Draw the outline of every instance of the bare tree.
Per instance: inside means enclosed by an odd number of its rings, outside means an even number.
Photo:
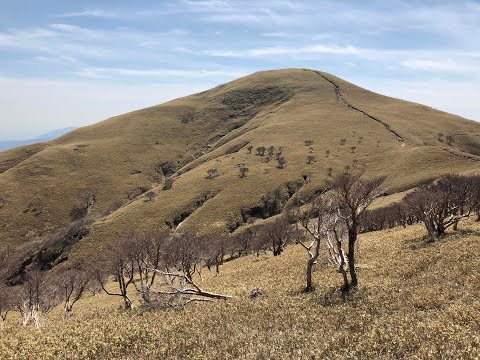
[[[160,232],[150,235],[135,235],[138,250],[132,253],[137,273],[137,276],[133,283],[136,289],[140,294],[142,299],[145,304],[150,304],[152,300],[151,297],[152,289],[158,274],[152,269],[158,269],[165,263],[166,249],[167,244],[171,236],[166,232]]]
[[[148,192],[145,195],[148,201],[153,201],[156,197],[156,193],[152,190]]]
[[[278,160],[281,156],[283,153],[283,147],[279,147],[279,149],[278,147],[275,153],[275,159]]]
[[[133,283],[135,276],[135,257],[139,251],[136,242],[136,236],[131,234],[119,240],[115,245],[110,246],[104,254],[104,259],[101,261],[102,267],[95,269],[96,279],[104,292],[108,295],[121,297],[124,303],[125,309],[129,310],[133,308],[132,300],[129,295],[129,288]],[[117,291],[110,290],[110,288],[107,284],[112,275],[116,283]]]
[[[239,168],[240,173],[239,177],[242,178],[246,177],[246,173],[247,174],[249,170],[248,167],[244,166],[243,166]]]
[[[265,146],[261,146],[256,148],[257,154],[257,155],[262,156],[264,156],[266,151],[266,150]]]
[[[286,246],[292,239],[293,232],[294,228],[292,228],[286,215],[282,215],[276,220],[268,223],[263,226],[263,230],[261,236],[265,236],[269,240],[270,244],[270,249],[273,253],[274,257],[280,255],[284,250]]]
[[[326,150],[325,155],[326,153],[326,157],[329,157],[330,155],[330,150]]]
[[[83,208],[87,209],[87,215],[90,210],[94,205],[96,201],[97,193],[98,192],[94,189],[88,188],[89,189],[85,189],[80,192],[81,203]]]
[[[307,164],[311,164],[316,161],[314,160],[316,159],[315,156],[311,155],[308,155],[307,158]]]
[[[309,211],[307,211],[299,217],[300,223],[304,230],[304,235],[296,240],[306,251],[308,255],[308,259],[306,267],[306,283],[305,292],[311,292],[314,290],[313,279],[313,269],[320,255],[321,244],[321,240],[326,237],[328,227],[327,226],[327,208],[321,198],[319,197],[312,201]]]
[[[5,322],[9,312],[13,310],[14,308],[14,299],[13,294],[10,288],[3,284],[0,284],[0,331],[2,331],[3,330],[5,326]]]
[[[336,268],[338,273],[342,275],[343,280],[342,293],[346,293],[349,288],[349,283],[347,274],[349,270],[347,257],[344,250],[342,242],[344,238],[348,238],[346,228],[344,224],[340,219],[338,214],[333,213],[331,216],[328,226],[326,242],[327,244],[328,254],[327,258],[330,264]]]
[[[49,284],[47,280],[46,274],[37,270],[32,270],[27,272],[25,283],[17,287],[15,296],[16,300],[16,309],[20,312],[22,319],[22,324],[25,326],[32,323],[37,329],[41,327],[40,314],[49,312],[53,308],[54,302],[51,289],[49,289]]]
[[[267,153],[269,157],[272,157],[274,154],[276,148],[274,147],[276,146],[271,146],[267,149]]]
[[[208,240],[207,245],[206,251],[207,259],[205,264],[210,271],[213,265],[215,268],[216,276],[220,275],[220,266],[224,264],[224,259],[229,249],[229,245],[231,242],[232,238],[227,237],[223,236],[219,236]]]
[[[208,301],[208,299],[216,299],[227,300],[231,298],[231,296],[227,295],[210,292],[203,289],[198,285],[187,275],[181,272],[171,272],[155,269],[156,273],[163,276],[164,281],[165,279],[164,285],[168,290],[164,291],[160,290],[156,291],[156,295],[170,296],[180,298],[181,301],[183,297],[187,297],[181,305],[185,305],[191,302],[200,301]]]
[[[70,315],[72,312],[74,304],[82,297],[92,279],[92,274],[84,270],[75,269],[71,269],[62,273],[59,277],[58,282],[64,307],[65,314]]]
[[[305,140],[304,142],[305,146],[309,146],[308,147],[312,146],[314,142],[312,141],[314,140]]]
[[[282,169],[285,167],[286,163],[286,161],[284,157],[279,157],[277,160],[277,168]]]
[[[201,250],[204,246],[203,240],[196,236],[186,233],[181,233],[175,235],[169,242],[166,248],[165,252],[168,256],[165,262],[165,267],[169,269],[173,268],[182,273],[191,280],[194,274],[199,266],[201,266]]]
[[[248,150],[247,154],[251,154],[252,150],[253,150],[253,146],[251,145],[247,147],[247,152]]]
[[[211,168],[213,169],[208,169],[207,172],[207,176],[206,178],[208,179],[212,179],[218,176],[218,170],[215,168]]]
[[[357,240],[359,228],[362,220],[362,216],[367,208],[372,202],[376,198],[382,194],[381,186],[385,180],[385,176],[371,179],[362,179],[360,174],[354,174],[345,172],[338,175],[334,176],[332,180],[327,181],[328,188],[332,189],[333,205],[339,217],[346,227],[348,240],[348,251],[347,256],[349,269],[349,273],[351,281],[345,290],[347,291],[351,288],[356,288],[358,285],[358,281],[355,264],[355,247]]]
[[[163,190],[168,190],[172,188],[174,182],[174,178],[171,177],[167,177],[164,179]]]

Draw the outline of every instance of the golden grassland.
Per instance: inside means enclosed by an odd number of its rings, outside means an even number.
[[[138,308],[130,312],[120,309],[120,300],[103,295],[82,299],[74,310],[74,316],[65,320],[57,308],[43,319],[44,326],[40,331],[21,327],[17,318],[8,318],[6,330],[0,334],[0,359],[153,359],[461,359],[478,359],[480,355],[480,276],[480,223],[466,222],[460,226],[460,232],[452,232],[436,243],[426,244],[423,238],[424,230],[420,225],[363,234],[359,239],[359,272],[361,287],[345,303],[336,291],[341,283],[340,276],[324,264],[319,264],[315,274],[316,289],[314,293],[302,293],[306,255],[300,246],[290,246],[282,256],[249,256],[224,264],[219,278],[207,273],[203,286],[210,290],[233,295],[232,300],[190,304],[184,310],[147,312]],[[254,300],[248,298],[252,287],[260,287],[266,294]]]
[[[383,125],[337,101],[335,87],[316,72],[300,68],[256,73],[208,91],[106,120],[95,125],[76,130],[52,142],[0,153],[0,199],[4,199],[0,212],[0,250],[9,245],[13,248],[68,223],[70,210],[79,205],[79,192],[86,188],[96,189],[98,193],[93,213],[101,213],[115,201],[126,200],[128,193],[139,187],[152,188],[157,194],[156,200],[147,202],[141,196],[93,226],[90,235],[75,247],[69,259],[80,262],[133,228],[146,232],[153,231],[191,207],[206,194],[213,196],[182,223],[182,230],[198,232],[203,235],[225,234],[229,226],[241,219],[241,211],[259,205],[261,196],[307,175],[310,181],[299,190],[298,196],[308,195],[322,187],[329,167],[339,172],[347,165],[365,169],[367,175],[388,175],[387,184],[391,193],[407,190],[426,180],[449,172],[460,173],[478,170],[480,157],[474,155],[480,146],[480,124],[420,105],[378,95],[328,74],[321,73],[338,83],[344,99],[379,118],[404,138],[403,145]],[[265,163],[262,157],[247,153],[246,146],[233,154],[241,145],[282,147],[287,164],[284,169],[277,169],[275,159]],[[173,189],[161,191],[161,179],[153,168],[163,162],[177,163],[182,170],[176,174]],[[313,140],[314,165],[305,163],[310,148],[304,145],[304,140]],[[451,146],[438,139],[438,132],[453,136],[456,140]],[[246,178],[239,178],[238,164],[244,164],[250,169]],[[40,215],[28,210],[31,203],[44,205]],[[219,177],[206,179],[207,169],[218,168]]]

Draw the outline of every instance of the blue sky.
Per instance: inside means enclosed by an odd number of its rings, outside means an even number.
[[[90,124],[121,113],[158,103],[212,87],[259,70],[293,67],[312,68],[326,71],[380,93],[422,103],[480,121],[480,1],[312,1],[274,0],[258,1],[219,0],[114,1],[17,0],[0,3],[0,139],[26,138],[58,128]]]

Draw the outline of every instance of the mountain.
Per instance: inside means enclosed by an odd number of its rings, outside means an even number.
[[[0,250],[35,243],[35,239],[70,223],[82,201],[81,195],[87,188],[96,194],[91,214],[111,213],[94,223],[87,236],[63,249],[62,260],[79,261],[96,253],[98,249],[132,231],[149,232],[167,229],[195,232],[205,236],[233,233],[253,222],[260,222],[281,212],[293,197],[307,202],[323,188],[329,173],[343,171],[346,166],[363,170],[366,176],[387,175],[388,197],[399,197],[400,193],[445,173],[472,173],[480,168],[480,123],[422,105],[379,95],[324,72],[305,69],[286,69],[260,72],[200,93],[109,119],[94,125],[78,129],[49,142],[22,147],[0,153]],[[171,189],[163,190],[165,176],[175,180]],[[151,189],[157,196],[151,201],[141,194]],[[282,168],[276,159],[279,148],[286,163]],[[256,155],[258,147],[265,147],[265,156]],[[240,167],[249,168],[245,177],[240,177]],[[267,153],[273,145],[271,157]]]
[[[3,151],[11,149],[22,146],[38,143],[51,140],[56,138],[69,132],[75,129],[75,127],[68,127],[49,132],[32,139],[22,140],[0,140],[0,151]]]

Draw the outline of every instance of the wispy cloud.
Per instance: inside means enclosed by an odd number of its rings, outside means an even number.
[[[205,54],[218,57],[261,57],[277,55],[294,55],[296,56],[300,54],[320,54],[343,55],[354,55],[361,54],[362,50],[352,46],[324,45],[309,45],[311,46],[306,46],[294,48],[289,46],[281,46],[261,48],[249,49],[236,51],[234,50],[209,50],[205,51]]]
[[[103,9],[95,8],[97,9],[86,9],[81,11],[64,13],[55,15],[57,17],[69,18],[80,17],[98,17],[109,18],[116,17],[119,15],[115,12],[109,11],[107,11]]]
[[[148,78],[172,78],[199,79],[226,78],[235,78],[246,75],[247,72],[235,70],[214,70],[196,69],[192,70],[178,69],[143,69],[121,68],[84,68],[77,74],[84,77],[103,78],[108,78],[116,76]]]
[[[416,70],[424,70],[434,72],[440,72],[444,71],[451,72],[456,72],[465,73],[478,71],[480,67],[480,60],[476,63],[468,63],[456,61],[450,59],[442,60],[436,60],[414,59],[408,59],[401,62],[401,65],[408,68]]]

